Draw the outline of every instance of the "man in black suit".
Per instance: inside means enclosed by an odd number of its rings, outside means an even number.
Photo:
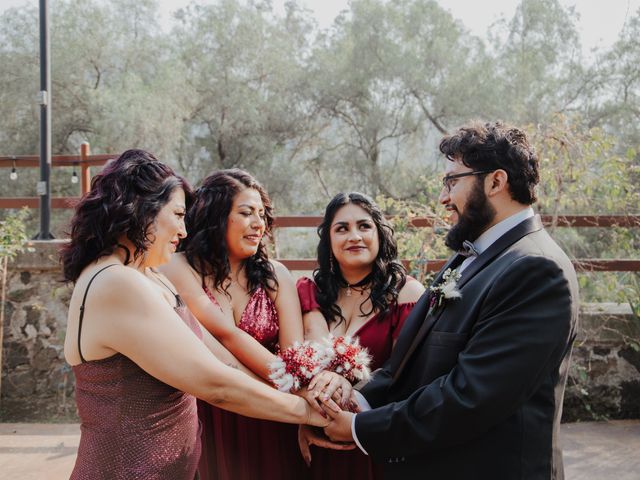
[[[367,402],[360,413],[331,412],[332,422],[324,431],[333,441],[353,441],[377,462],[385,462],[387,479],[468,479],[563,479],[563,467],[558,435],[564,391],[578,311],[578,287],[571,261],[546,232],[530,206],[536,201],[535,187],[539,180],[537,159],[523,131],[500,123],[484,124],[474,123],[441,140],[440,149],[448,160],[439,200],[450,214],[453,225],[445,242],[457,253],[448,262],[408,318],[389,361],[360,392]]]

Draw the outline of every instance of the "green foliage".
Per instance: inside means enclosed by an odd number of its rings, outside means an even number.
[[[541,177],[538,208],[540,213],[555,217],[567,214],[640,214],[640,190],[638,183],[640,171],[633,148],[621,155],[617,149],[615,138],[599,128],[583,129],[577,121],[559,115],[550,124],[533,128],[532,140],[539,156]],[[572,258],[636,258],[640,245],[638,228],[609,227],[605,228],[563,228],[551,226],[550,232]],[[638,305],[638,272],[579,273],[582,300],[588,302],[616,301]]]
[[[572,8],[564,8],[558,0],[523,0],[518,4],[514,16],[508,21],[504,20],[494,27],[494,44],[499,56],[498,66],[499,71],[497,88],[500,92],[499,99],[504,117],[517,123],[544,122],[554,113],[564,112],[568,109],[575,108],[574,103],[588,76],[583,70],[583,62],[576,25],[577,16]]]
[[[376,200],[378,204],[385,213],[391,216],[390,221],[394,229],[396,240],[398,244],[398,255],[400,259],[409,260],[408,273],[426,286],[432,281],[434,272],[428,272],[429,262],[435,260],[448,257],[450,252],[444,244],[445,220],[438,215],[439,210],[425,201],[415,201],[399,200],[388,197],[378,196]],[[434,217],[434,228],[415,227],[411,221],[420,217]],[[435,183],[432,181],[424,183]]]
[[[26,248],[28,240],[24,222],[28,214],[28,209],[23,209],[16,212],[12,212],[5,216],[4,220],[0,221],[0,260],[5,259],[11,260],[19,253],[23,252]]]

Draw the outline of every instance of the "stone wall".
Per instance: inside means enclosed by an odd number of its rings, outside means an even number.
[[[75,415],[75,403],[73,397],[73,376],[64,359],[63,348],[67,316],[67,308],[71,293],[71,286],[62,282],[57,252],[61,242],[37,242],[33,243],[34,251],[19,255],[9,266],[3,331],[2,360],[2,420],[29,418],[44,420],[55,416]]]
[[[63,347],[68,303],[71,293],[71,286],[62,283],[57,251],[61,242],[34,242],[35,251],[20,255],[10,266],[5,314],[2,377],[2,404],[0,420],[9,421],[75,419],[75,405],[73,397],[73,375],[64,360]],[[601,418],[640,418],[640,353],[631,346],[640,342],[640,321],[634,317],[628,305],[599,304],[582,306],[580,334],[574,349],[574,358],[566,394],[564,416],[565,420]]]
[[[640,418],[640,323],[640,319],[634,316],[629,304],[588,304],[582,306],[580,318],[580,331],[573,350],[573,359],[565,397],[563,418],[567,421],[592,419],[597,420],[607,419]]]

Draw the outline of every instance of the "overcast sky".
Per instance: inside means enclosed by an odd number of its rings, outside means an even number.
[[[578,26],[584,48],[586,53],[594,47],[607,47],[615,41],[627,18],[634,15],[640,7],[640,0],[560,0],[564,6],[575,6],[580,16]],[[484,37],[489,26],[502,16],[509,18],[513,15],[517,1],[511,0],[437,0],[443,7],[448,10],[476,35]],[[328,27],[340,11],[347,8],[348,0],[300,0],[314,12],[317,20],[321,27]],[[159,0],[164,21],[168,24],[171,12],[190,3],[191,0]],[[10,7],[29,4],[38,5],[38,0],[0,0],[0,12]],[[281,9],[285,0],[272,0],[277,9]],[[199,0],[200,3],[212,3],[216,0]],[[55,0],[49,3],[55,7]]]

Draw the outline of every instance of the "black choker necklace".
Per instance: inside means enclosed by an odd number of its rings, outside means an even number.
[[[371,272],[358,282],[353,284],[350,284],[343,279],[340,286],[342,288],[346,286],[346,296],[350,297],[352,294],[352,289],[356,290],[360,287],[363,287],[369,284],[371,279]],[[358,290],[362,292],[362,289]]]

